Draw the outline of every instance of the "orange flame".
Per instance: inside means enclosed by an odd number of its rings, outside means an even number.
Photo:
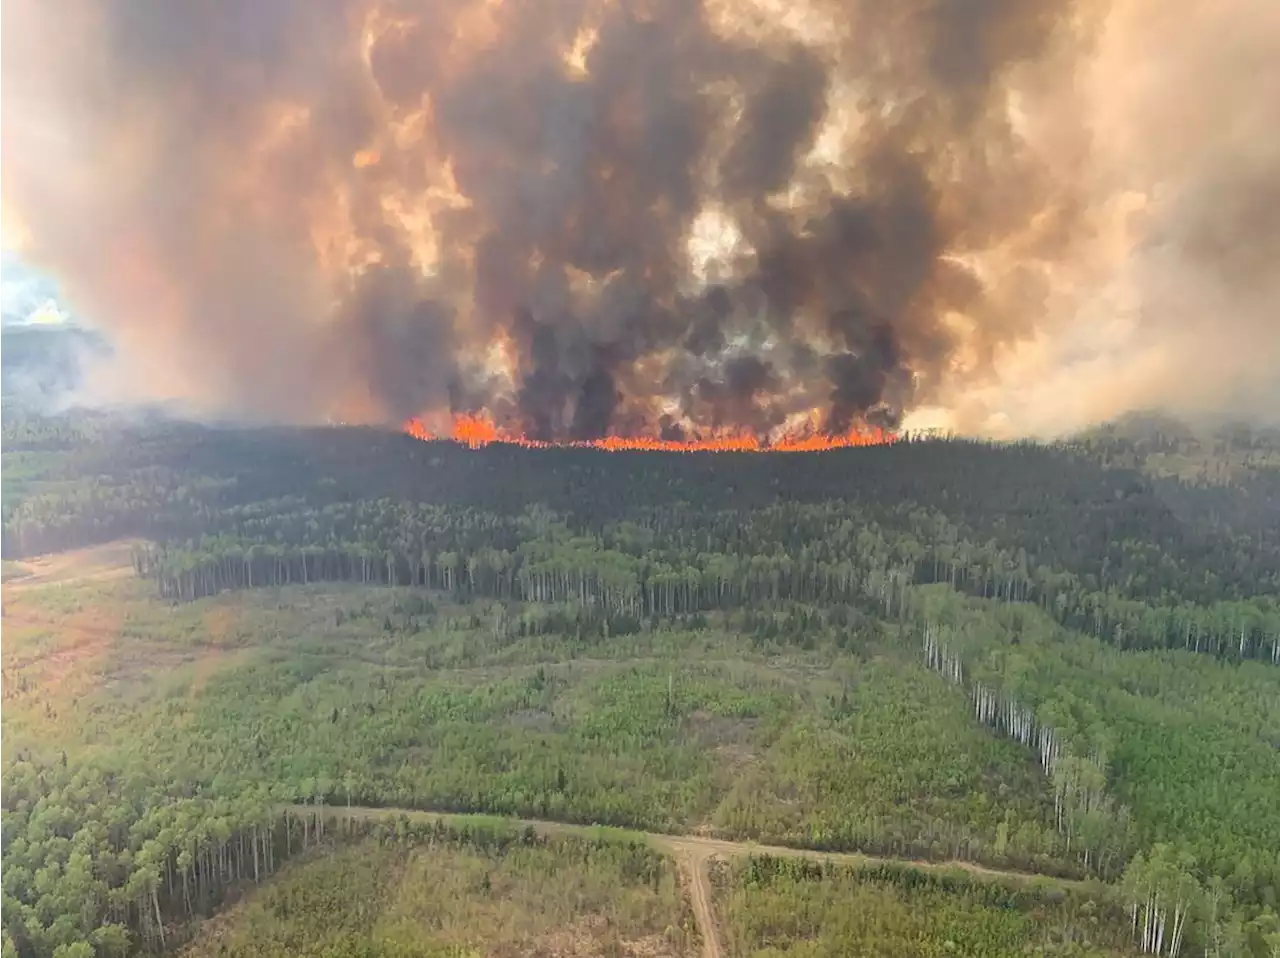
[[[423,441],[449,440],[475,449],[496,442],[532,448],[570,447],[599,449],[606,451],[719,452],[809,452],[893,443],[899,438],[894,433],[875,427],[836,436],[813,433],[785,436],[772,442],[763,442],[757,436],[747,433],[732,433],[681,440],[671,440],[641,436],[608,436],[592,440],[553,442],[535,440],[499,427],[484,415],[455,414],[448,435],[432,432],[421,419],[414,418],[407,421],[403,428],[408,435]]]

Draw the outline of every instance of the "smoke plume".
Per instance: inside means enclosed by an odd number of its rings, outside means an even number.
[[[1152,0],[816,0],[783,4],[763,0],[197,0],[11,0],[1,43],[5,229],[20,223],[25,259],[56,274],[76,310],[108,327],[129,373],[119,386],[220,411],[286,421],[389,421],[475,412],[537,440],[748,432],[761,437],[898,425],[909,413],[984,432],[1049,432],[1141,404],[1257,404],[1274,388],[1280,223],[1280,10],[1269,0],[1190,0],[1173,10]]]

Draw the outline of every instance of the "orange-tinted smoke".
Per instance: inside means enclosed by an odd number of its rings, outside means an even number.
[[[57,277],[71,308],[115,333],[135,393],[189,399],[206,410],[288,421],[485,420],[532,442],[605,442],[617,437],[835,437],[896,429],[910,410],[939,403],[981,424],[1034,407],[1037,423],[1069,409],[1111,409],[1128,401],[1125,371],[1100,362],[1080,371],[1079,356],[1110,356],[1116,314],[1138,301],[1131,339],[1146,351],[1146,379],[1211,400],[1242,354],[1256,383],[1273,383],[1273,248],[1279,149],[1271,117],[1280,49],[1275,0],[1187,0],[1188,23],[1154,0],[520,0],[8,0],[0,43],[0,207],[23,228],[23,257]],[[998,389],[1013,359],[1043,388],[1030,402]]]

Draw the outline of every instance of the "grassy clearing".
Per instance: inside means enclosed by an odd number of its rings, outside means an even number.
[[[1075,957],[1130,954],[1125,916],[1103,888],[1069,892],[1060,887],[972,880],[966,875],[931,874],[895,867],[851,867],[810,861],[764,857],[717,864],[714,875],[717,909],[721,917],[727,954],[733,958],[774,958],[778,956],[863,955],[910,958],[937,956],[976,956],[1069,955]]]
[[[900,821],[920,822],[937,856],[953,855],[958,837],[951,825],[959,819],[979,825],[970,834],[979,841],[1022,823],[1023,835],[1013,837],[1024,847],[1049,852],[1054,837],[1037,823],[1046,817],[1043,779],[1016,744],[994,738],[973,722],[967,700],[938,676],[884,657],[845,670],[845,685],[833,707],[790,723],[769,749],[748,762],[715,812],[714,821],[723,833],[777,835],[791,843],[856,847]]]
[[[17,562],[4,560],[5,581],[10,581],[9,576],[21,580],[23,589],[38,585],[63,584],[91,580],[104,580],[125,578],[133,575],[131,552],[136,543],[132,540],[123,540],[104,545],[41,556]]]
[[[173,606],[154,600],[136,580],[82,580],[18,595],[8,613],[32,624],[4,647],[5,667],[21,677],[6,714],[6,749],[21,744],[118,757],[198,782],[266,782],[301,798],[321,794],[335,801],[496,814],[927,857],[974,856],[1001,839],[1032,867],[1051,853],[1049,790],[1028,755],[973,723],[962,691],[947,686],[917,663],[915,654],[871,629],[849,650],[818,642],[812,650],[762,648],[713,620],[703,627],[642,632],[586,646],[574,635],[501,633],[493,623],[520,614],[485,601],[462,606],[416,591],[329,585],[255,590]]]
[[[697,954],[698,938],[673,864],[641,844],[590,840],[565,836],[537,845],[515,845],[499,851],[450,842],[411,846],[368,840],[320,859],[299,863],[206,927],[184,953],[192,958],[230,954],[260,958],[322,956],[604,955],[667,958]]]

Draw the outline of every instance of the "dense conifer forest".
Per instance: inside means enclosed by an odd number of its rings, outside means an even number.
[[[698,934],[666,861],[612,844],[587,852],[559,841],[496,850],[472,835],[378,831],[324,811],[365,807],[487,814],[904,859],[958,862],[1042,876],[1045,888],[1013,894],[965,881],[756,858],[717,865],[715,907],[728,954],[754,955],[781,944],[879,953],[1277,955],[1280,939],[1280,440],[1245,427],[1198,433],[1159,419],[1127,422],[1051,446],[908,437],[891,445],[803,454],[665,453],[457,446],[367,428],[248,428],[79,411],[51,417],[6,407],[4,419],[4,954],[65,957],[185,949],[211,955],[200,918],[239,914],[237,954],[485,954],[484,928],[511,947],[535,947],[499,912],[474,911],[475,938],[365,917],[291,929],[300,912],[333,910],[342,855],[359,857],[372,902],[438,853],[451,871],[505,881],[585,855],[597,893],[568,916],[527,898],[522,928],[575,922],[625,954],[640,939],[669,954],[696,953]]]

